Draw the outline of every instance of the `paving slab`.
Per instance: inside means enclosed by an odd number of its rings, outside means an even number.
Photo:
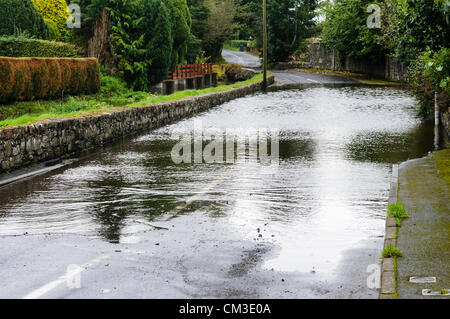
[[[449,270],[450,254],[450,242],[449,238],[450,222],[450,150],[436,152],[425,158],[409,161],[402,164],[399,169],[399,188],[398,201],[405,205],[406,211],[411,217],[403,221],[398,233],[397,246],[403,253],[403,257],[397,259],[398,272],[397,283],[397,292],[400,299],[413,298],[450,298],[444,295],[426,296],[422,294],[422,289],[440,290],[450,288],[450,274]],[[409,282],[409,277],[436,277],[436,283],[415,283]]]

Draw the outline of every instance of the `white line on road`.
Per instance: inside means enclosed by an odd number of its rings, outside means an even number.
[[[180,210],[182,210],[190,205],[199,198],[208,193],[218,185],[218,184],[229,176],[231,172],[231,170],[227,170],[220,176],[209,184],[195,195],[186,200],[185,203],[178,206],[175,209],[170,215],[167,219],[167,220],[172,218],[178,214]]]
[[[36,299],[46,294],[60,285],[65,283],[76,275],[99,263],[103,260],[110,257],[106,255],[102,255],[79,267],[75,270],[67,273],[61,276],[57,279],[48,283],[26,295],[21,299]]]
[[[317,83],[321,83],[319,81],[313,80],[308,78],[307,80],[311,82]]]

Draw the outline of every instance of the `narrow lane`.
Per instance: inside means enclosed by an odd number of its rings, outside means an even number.
[[[275,80],[282,83],[317,84],[341,84],[345,83],[349,84],[354,83],[359,83],[356,80],[340,76],[334,76],[315,74],[304,72],[280,71],[270,70],[271,73],[275,75]],[[245,67],[255,69],[261,69],[261,59],[246,52],[235,51],[227,49],[223,49],[222,55],[225,60],[230,63],[240,64]]]
[[[7,298],[193,298],[377,298],[378,290],[367,286],[368,266],[378,265],[384,236],[384,219],[389,187],[391,165],[409,158],[420,157],[433,148],[433,128],[422,124],[414,115],[416,103],[406,92],[391,88],[316,88],[257,94],[232,101],[195,117],[102,149],[65,167],[0,189],[0,277],[2,281],[0,297]],[[202,121],[204,129],[251,128],[280,128],[280,164],[277,174],[265,174],[259,163],[211,164],[173,164],[170,153],[177,142],[174,132],[186,136],[193,132],[193,120]],[[66,272],[81,267],[79,288],[69,284],[78,283]]]

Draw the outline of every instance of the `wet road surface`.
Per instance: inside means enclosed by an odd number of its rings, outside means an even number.
[[[270,72],[274,74],[276,82],[287,83],[312,84],[339,84],[360,83],[353,79],[341,76],[335,76],[315,74],[303,72],[283,71],[277,71],[271,70]],[[227,49],[223,49],[222,54],[223,58],[228,62],[242,65],[248,68],[257,69],[261,69],[261,62],[260,58],[245,52],[235,51]]]
[[[173,164],[170,152],[179,139],[171,133],[187,136],[194,130],[192,118],[104,148],[65,167],[0,189],[0,298],[272,298],[377,298],[378,290],[367,286],[368,265],[378,265],[383,243],[385,217],[392,164],[424,155],[433,148],[433,128],[423,124],[415,116],[415,102],[406,92],[391,88],[316,88],[259,94],[232,101],[195,117],[205,128],[280,128],[280,162],[277,172],[268,174],[259,163],[211,164]],[[80,269],[80,288],[73,288],[73,279],[67,269]]]

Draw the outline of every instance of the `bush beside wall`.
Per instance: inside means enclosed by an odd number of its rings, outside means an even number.
[[[9,57],[69,57],[73,58],[82,56],[82,50],[69,43],[32,39],[21,37],[0,37],[0,56]]]
[[[0,57],[0,103],[4,104],[16,101],[26,101],[38,99],[51,99],[62,96],[64,94],[73,95],[94,93],[98,91],[100,87],[100,74],[98,61],[94,58],[77,59],[61,58],[4,58]]]

